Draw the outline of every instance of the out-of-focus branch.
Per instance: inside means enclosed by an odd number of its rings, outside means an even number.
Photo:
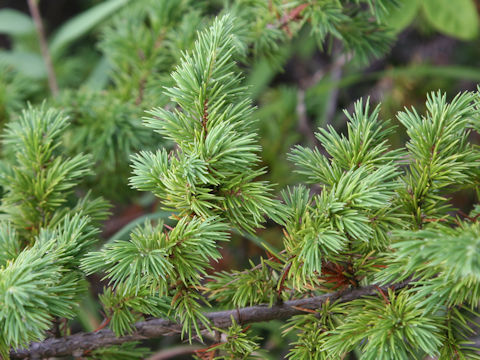
[[[314,134],[314,132],[311,128],[309,119],[308,119],[305,101],[305,90],[300,87],[297,91],[297,104],[296,109],[298,120],[298,130],[307,138],[309,142],[316,146],[319,144]]]
[[[181,355],[185,355],[192,354],[197,350],[201,349],[203,347],[196,345],[182,345],[159,351],[148,358],[147,360],[167,360]]]
[[[307,78],[300,79],[299,84],[299,88],[297,92],[297,106],[298,126],[299,130],[314,146],[319,147],[319,143],[315,136],[306,112],[305,97],[305,92],[324,78],[329,73],[333,83],[337,83],[341,78],[343,72],[343,68],[347,60],[347,54],[338,54],[335,59],[327,69],[321,69],[317,71],[311,76]],[[339,89],[337,85],[331,90],[329,101],[326,107],[326,118],[325,125],[331,123],[337,109],[337,104]]]
[[[31,15],[33,19],[38,37],[42,55],[46,66],[49,86],[51,92],[55,97],[59,92],[58,85],[53,66],[47,42],[42,20],[38,6],[38,0],[27,0]]]

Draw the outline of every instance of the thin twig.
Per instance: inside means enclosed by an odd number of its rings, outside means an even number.
[[[51,93],[55,96],[57,96],[59,91],[57,81],[54,70],[53,65],[48,47],[45,33],[41,17],[38,6],[38,0],[27,0],[31,15],[34,21],[43,59],[46,66],[49,86]]]
[[[297,105],[296,110],[298,118],[298,129],[308,140],[311,144],[319,148],[319,142],[315,136],[313,131],[311,122],[307,115],[305,101],[305,94],[308,89],[314,86],[328,74],[330,73],[331,81],[335,84],[339,82],[343,73],[343,68],[347,60],[347,54],[342,54],[338,51],[336,51],[335,59],[327,69],[321,69],[315,72],[312,76],[305,78],[299,80],[299,87],[297,93]],[[339,87],[336,84],[330,92],[330,97],[326,106],[325,117],[325,125],[332,123],[333,118],[336,114],[339,90]]]
[[[177,335],[181,330],[182,326],[167,319],[151,319],[135,324],[135,330],[131,334],[118,337],[110,330],[104,329],[97,332],[81,333],[62,338],[51,338],[44,341],[31,343],[29,348],[13,350],[9,353],[12,359],[24,359],[34,355],[40,357],[49,357],[64,356],[92,350],[99,348],[132,341],[143,340],[168,335]],[[327,301],[338,301],[344,303],[366,296],[378,296],[378,286],[373,285],[365,287],[307,298],[287,301],[281,304],[277,304],[271,307],[267,305],[260,305],[231,310],[205,313],[206,318],[210,321],[213,327],[225,329],[232,325],[232,317],[239,323],[243,324],[267,321],[278,319],[286,319],[304,313],[306,309],[314,310],[319,308]],[[388,289],[397,290],[407,287],[412,280],[410,279],[399,283],[379,287],[383,292]],[[200,331],[206,329],[203,325],[199,324]]]
[[[338,84],[342,76],[343,72],[343,67],[346,61],[346,56],[341,54],[333,64],[330,74],[331,78],[330,79],[334,85],[330,92],[329,100],[326,107],[325,116],[324,126],[334,123],[332,122],[337,111],[339,88]]]
[[[318,142],[314,134],[314,132],[310,125],[310,122],[307,115],[305,100],[305,90],[300,87],[297,91],[297,103],[296,110],[298,118],[298,129],[308,140],[311,144],[318,147]]]
[[[197,350],[201,349],[202,347],[203,346],[195,345],[181,345],[175,347],[159,351],[148,358],[146,359],[149,360],[165,360],[180,356],[181,355],[185,355],[192,354]]]

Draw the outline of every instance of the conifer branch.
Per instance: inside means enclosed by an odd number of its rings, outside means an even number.
[[[118,337],[110,329],[105,329],[95,332],[77,334],[62,338],[53,338],[40,342],[33,342],[28,349],[21,349],[9,352],[11,359],[21,359],[28,358],[32,359],[45,357],[64,356],[73,354],[81,356],[86,352],[102,347],[121,344],[127,342],[180,334],[183,326],[166,319],[150,319],[135,324],[135,331],[130,334]],[[367,296],[377,295],[381,291],[385,292],[389,289],[398,290],[405,288],[411,283],[411,278],[391,285],[379,286],[373,285],[345,291],[340,291],[309,298],[286,301],[282,304],[277,304],[271,307],[260,305],[230,310],[212,312],[204,314],[214,327],[225,329],[232,325],[232,317],[239,324],[255,323],[277,319],[286,319],[296,315],[305,313],[303,309],[314,310],[318,308],[327,301],[344,303]],[[205,326],[200,323],[199,328],[204,331]]]

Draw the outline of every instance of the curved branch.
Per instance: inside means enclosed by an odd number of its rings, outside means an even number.
[[[80,333],[62,338],[53,338],[40,342],[31,343],[29,349],[18,349],[9,353],[12,359],[52,357],[69,355],[82,356],[85,352],[102,347],[121,344],[125,342],[148,339],[168,335],[179,334],[181,330],[181,325],[166,319],[150,319],[135,324],[135,331],[131,334],[118,337],[110,330],[106,329],[89,333]],[[231,324],[232,317],[240,324],[252,323],[286,318],[305,313],[299,308],[315,310],[328,300],[332,301],[347,302],[366,296],[370,296],[378,294],[379,289],[386,292],[388,288],[398,290],[405,287],[412,281],[409,279],[399,283],[378,287],[374,285],[307,298],[287,301],[273,306],[261,305],[229,310],[206,313],[205,316],[210,320],[212,325],[219,328],[228,328]],[[205,328],[199,324],[201,331]]]

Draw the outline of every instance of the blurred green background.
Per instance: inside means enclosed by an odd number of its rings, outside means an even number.
[[[84,184],[79,193],[91,188],[114,203],[113,215],[104,225],[103,239],[124,238],[136,223],[148,218],[167,217],[153,196],[136,193],[128,187],[130,156],[141,149],[155,149],[169,144],[142,125],[142,117],[151,107],[169,106],[162,89],[171,82],[169,75],[184,50],[188,50],[195,38],[195,31],[202,28],[210,18],[235,2],[216,0],[187,1],[117,0],[43,0],[38,3],[59,92],[52,95],[36,31],[26,1],[0,1],[0,127],[18,116],[27,103],[38,104],[44,102],[62,109],[70,116],[72,124],[65,141],[65,153],[87,152],[93,155],[96,174]],[[479,25],[480,0],[402,0],[399,8],[391,8],[386,23],[393,35],[391,46],[385,54],[366,62],[348,58],[335,40],[321,47],[307,26],[290,36],[276,48],[276,59],[260,53],[242,65],[256,108],[263,163],[268,169],[266,176],[279,190],[298,181],[286,155],[294,144],[318,145],[313,134],[318,127],[331,126],[344,131],[347,119],[341,110],[352,111],[355,99],[368,96],[374,104],[382,103],[381,118],[395,121],[395,113],[407,106],[415,106],[421,113],[427,92],[442,89],[450,98],[460,91],[474,90],[480,82],[480,48]],[[281,247],[281,232],[268,223],[266,229],[259,230],[257,237],[234,235],[234,240],[223,248],[223,262],[214,264],[216,270],[241,269],[264,252],[259,244],[263,241]],[[286,352],[279,331],[279,322],[254,325],[269,353],[261,356],[267,359],[282,358]],[[81,323],[74,324],[74,329],[90,331],[99,325],[101,318],[94,298],[103,285],[100,279],[92,277],[92,297],[84,301]],[[180,352],[193,350],[189,345],[179,345],[179,339],[173,337],[149,342],[153,349],[159,349],[155,359],[178,359],[182,356],[159,357],[172,347]],[[468,213],[472,205],[473,193],[457,193],[452,198],[454,205]],[[393,146],[403,146],[405,134],[399,125],[398,130],[390,140]],[[175,29],[176,36],[170,36],[166,29]]]

